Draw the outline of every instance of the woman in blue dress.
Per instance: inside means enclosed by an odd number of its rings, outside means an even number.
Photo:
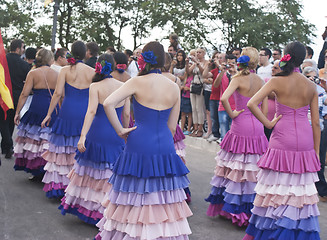
[[[44,119],[41,125],[45,128],[51,120],[51,115],[61,98],[64,98],[58,116],[52,127],[49,143],[49,148],[42,156],[47,162],[44,168],[46,172],[42,181],[46,184],[43,189],[46,193],[46,196],[50,198],[58,198],[64,196],[64,191],[69,182],[67,175],[71,170],[75,161],[75,154],[88,104],[89,91],[89,87],[92,81],[94,74],[94,69],[84,64],[81,60],[85,58],[86,48],[84,43],[80,41],[75,41],[72,45],[71,54],[67,61],[71,64],[62,68],[59,74],[55,91],[51,100],[47,115]]]
[[[72,171],[68,175],[70,182],[65,191],[66,192],[60,207],[62,214],[69,213],[76,215],[85,222],[92,224],[96,224],[103,216],[104,209],[101,204],[110,187],[108,180],[112,173],[113,165],[125,146],[124,140],[119,137],[111,125],[104,111],[103,104],[104,100],[117,89],[124,84],[110,75],[112,69],[115,69],[115,64],[112,55],[106,54],[102,54],[99,58],[96,64],[96,72],[89,90],[89,103],[83,126],[78,144],[78,151],[75,157],[76,161]],[[119,103],[115,110],[124,127],[128,127],[130,102],[129,99]]]
[[[52,70],[49,66],[53,63],[54,57],[51,51],[44,49],[40,49],[36,55],[36,68],[28,73],[22,92],[19,99],[14,120],[18,129],[15,148],[14,149],[14,155],[16,158],[14,168],[16,170],[23,170],[33,175],[32,179],[37,179],[41,180],[44,172],[43,168],[46,162],[40,155],[48,148],[48,142],[52,124],[56,118],[56,112],[57,110],[52,112],[52,117],[48,127],[44,128],[41,128],[41,123],[46,115],[56,84],[58,75],[56,71]],[[20,112],[24,105],[31,91],[33,91],[33,96],[31,104],[28,110],[20,120]]]
[[[165,61],[163,46],[158,42],[150,42],[143,49],[142,56],[138,59],[138,64],[141,70],[139,76],[132,78],[105,100],[104,107],[110,121],[117,134],[126,140],[126,146],[123,152],[117,160],[113,169],[113,174],[109,180],[112,186],[107,199],[102,203],[106,208],[104,216],[97,225],[100,229],[100,232],[95,239],[186,239],[191,232],[186,218],[193,214],[185,201],[186,195],[183,189],[188,186],[189,181],[186,175],[189,171],[175,151],[173,136],[176,129],[176,123],[178,119],[180,104],[180,91],[178,86],[173,82],[160,74]],[[130,96],[134,97],[133,104],[134,104],[135,128],[124,128],[119,121],[115,108],[122,101]]]

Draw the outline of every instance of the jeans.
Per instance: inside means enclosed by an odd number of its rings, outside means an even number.
[[[218,111],[218,113],[220,128],[221,138],[223,139],[226,134],[230,129],[230,127],[232,120],[229,116],[226,111]]]
[[[321,137],[320,146],[319,157],[321,165],[321,168],[319,172],[318,173],[319,181],[315,183],[318,193],[321,196],[327,196],[327,183],[324,175],[325,165],[326,154],[327,146],[327,120],[324,120],[323,125],[324,123],[324,128],[322,132],[321,133]]]
[[[210,116],[212,123],[212,133],[214,137],[220,138],[220,133],[219,129],[220,127],[218,113],[219,100],[210,100],[209,104],[210,110]]]

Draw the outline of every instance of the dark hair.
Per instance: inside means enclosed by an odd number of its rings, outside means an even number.
[[[114,59],[117,65],[118,64],[126,64],[127,66],[128,60],[128,59],[126,55],[124,53],[116,51],[113,55]]]
[[[129,57],[133,55],[133,53],[130,49],[127,49],[123,52]]]
[[[88,42],[86,45],[87,50],[91,50],[90,51],[91,56],[97,56],[99,52],[99,47],[97,43],[95,42]]]
[[[232,48],[231,53],[234,51],[240,51],[238,52],[242,53],[242,49],[240,48],[234,47],[236,48]]]
[[[110,46],[105,49],[108,51],[110,51],[114,53],[116,52],[115,48],[112,46]]]
[[[28,47],[25,51],[26,60],[27,59],[35,59],[37,50],[35,48],[30,47],[29,49]]]
[[[285,65],[280,73],[276,74],[276,76],[287,76],[291,74],[295,68],[300,66],[305,58],[306,54],[306,50],[305,46],[301,43],[297,41],[287,44],[287,45],[284,49],[284,55],[290,54],[291,58]]]
[[[237,57],[236,56],[232,54],[228,54],[227,56],[226,54],[226,61],[228,59],[232,60],[233,59],[237,60]]]
[[[11,52],[15,52],[17,48],[21,48],[22,47],[22,43],[23,45],[24,43],[25,42],[20,39],[14,39],[13,41],[12,39],[10,46],[10,50]]]
[[[276,48],[272,51],[278,51],[281,56],[282,52],[281,49],[277,48]]]
[[[151,68],[159,68],[159,69],[163,67],[165,63],[165,52],[163,46],[163,45],[156,41],[153,41],[148,43],[143,47],[142,53],[149,51],[152,51],[157,58],[156,57],[157,64],[151,65]],[[138,75],[141,76],[146,74],[149,72],[145,69],[141,70]]]
[[[186,53],[182,50],[181,49],[177,51],[176,57],[177,65],[176,63],[176,68],[180,69],[184,69],[185,67],[185,65]],[[181,53],[183,57],[183,60],[180,62],[179,62],[177,57],[179,53]]]
[[[305,47],[307,52],[308,52],[308,55],[311,55],[311,59],[314,54],[314,53],[313,49],[309,46],[307,46]]]
[[[54,55],[55,61],[57,61],[59,57],[66,57],[65,54],[65,52],[69,51],[65,48],[59,48],[55,50]]]
[[[173,45],[171,45],[167,48],[173,47],[174,51],[177,51],[177,47]]]
[[[265,51],[265,55],[269,57],[270,58],[272,54],[271,50],[267,48],[261,48],[260,51]]]
[[[112,70],[115,69],[115,62],[113,56],[110,54],[105,53],[105,54],[100,55],[97,61],[97,62],[101,63],[103,61],[107,61],[107,62],[111,63],[112,67],[111,65]],[[104,74],[96,73],[93,78],[92,81],[93,82],[98,82],[103,80],[104,78],[105,80],[105,76]]]
[[[84,42],[78,40],[73,43],[71,48],[71,52],[73,56],[76,60],[83,60],[85,58],[86,50],[86,44],[85,46]]]

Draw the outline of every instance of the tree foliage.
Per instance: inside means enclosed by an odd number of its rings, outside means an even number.
[[[296,39],[308,45],[313,34],[314,26],[300,16],[303,6],[300,1],[271,0],[264,5],[260,5],[254,0],[231,0],[227,1],[213,0],[178,0],[174,1],[168,0],[132,0],[128,1],[108,0],[60,0],[58,15],[57,42],[64,47],[68,47],[74,40],[78,39],[97,42],[102,50],[111,45],[122,51],[123,34],[128,28],[131,40],[135,48],[143,44],[144,39],[150,36],[151,30],[155,28],[166,29],[179,35],[181,43],[186,50],[200,45],[212,48],[220,48],[229,49],[233,47],[240,47],[249,45],[259,48],[264,46],[273,47],[280,47],[290,41]],[[50,45],[53,9],[50,4],[46,9],[43,5],[43,0],[0,0],[0,25],[5,43],[14,38],[23,38],[27,45]]]

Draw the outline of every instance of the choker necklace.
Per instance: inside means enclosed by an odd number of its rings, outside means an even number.
[[[83,61],[81,60],[76,60],[76,64],[79,63],[83,63]]]
[[[161,74],[162,73],[160,69],[154,69],[150,70],[147,74],[154,73]]]

